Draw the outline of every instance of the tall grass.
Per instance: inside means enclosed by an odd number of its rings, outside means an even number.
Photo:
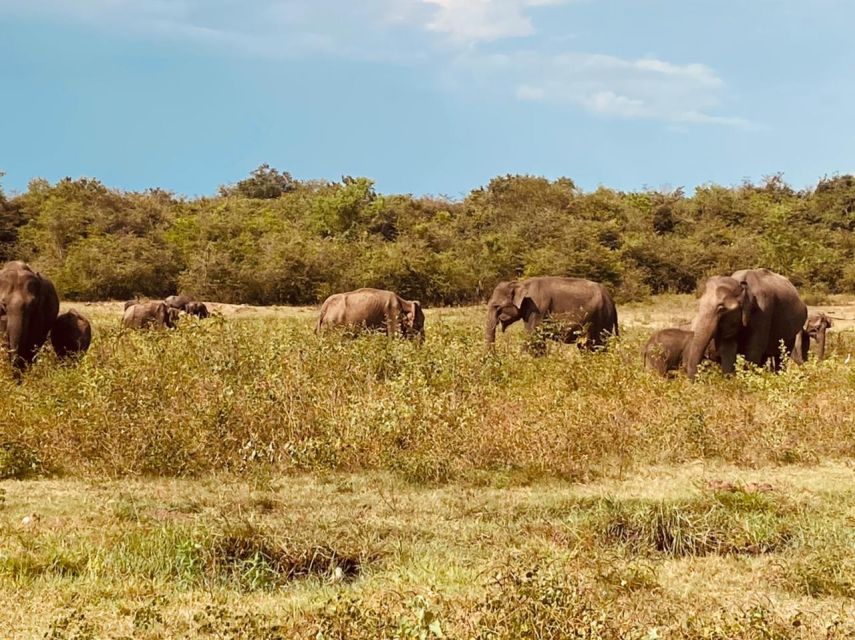
[[[391,470],[412,482],[440,482],[471,477],[486,469],[577,479],[620,474],[640,464],[679,462],[701,458],[751,464],[806,462],[855,453],[855,414],[852,410],[855,370],[836,356],[776,375],[756,371],[725,378],[711,371],[695,383],[653,377],[642,370],[639,352],[647,333],[631,329],[605,353],[587,354],[565,345],[551,345],[545,358],[527,355],[517,330],[492,353],[483,352],[480,311],[428,315],[428,341],[422,346],[375,335],[352,339],[334,336],[315,337],[307,321],[271,318],[185,321],[179,329],[166,332],[129,332],[119,329],[115,317],[95,317],[96,339],[89,353],[77,365],[59,365],[48,351],[18,385],[8,371],[0,371],[0,476],[18,477],[33,473],[136,475],[191,475],[214,470],[242,471],[266,463],[287,470]],[[836,347],[852,350],[855,340],[843,338]]]

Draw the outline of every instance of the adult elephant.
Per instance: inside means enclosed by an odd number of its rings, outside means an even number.
[[[742,355],[750,362],[761,366],[771,358],[776,369],[780,367],[782,343],[787,354],[792,354],[795,360],[801,361],[801,354],[792,352],[807,317],[807,308],[792,283],[785,277],[767,269],[740,270],[728,277],[718,276],[708,279],[699,302],[699,311],[692,324],[694,335],[687,360],[687,372],[690,378],[696,377],[698,365],[711,341],[715,341],[722,372],[730,373],[734,372],[737,353]]]
[[[555,321],[558,331],[551,337],[569,343],[584,338],[584,342],[579,343],[580,348],[592,349],[605,345],[608,335],[619,336],[617,311],[612,297],[602,284],[579,278],[545,276],[516,281],[502,282],[496,286],[487,304],[487,314],[485,336],[488,347],[494,344],[498,324],[505,331],[508,326],[520,320],[524,321],[526,331],[531,334],[545,319]]]
[[[59,306],[58,296],[52,282],[41,274],[33,271],[25,262],[16,261],[6,264],[0,272],[0,336],[3,340],[3,345],[15,367],[20,370],[32,363],[38,351],[46,341],[50,330],[58,314]]]
[[[207,307],[204,303],[196,301],[185,295],[181,294],[167,297],[164,301],[170,308],[181,311],[199,318],[208,318],[210,313]]]
[[[153,301],[151,302],[143,302],[132,305],[126,308],[123,317],[122,323],[125,328],[140,329],[152,327],[157,328],[170,328],[174,327],[178,311],[169,307],[164,301]]]
[[[174,295],[167,297],[164,301],[169,307],[183,311],[185,311],[188,304],[192,302],[192,299],[185,295],[181,294],[179,295]]]
[[[425,340],[425,319],[420,302],[406,300],[394,292],[380,289],[363,288],[354,291],[335,294],[327,298],[323,304],[316,325],[316,332],[320,333],[323,329],[333,327],[360,327],[372,330],[383,330],[390,336],[400,334],[405,337]]]
[[[52,326],[50,334],[50,339],[56,355],[61,359],[71,358],[86,353],[91,343],[92,332],[90,323],[84,316],[73,308],[67,312],[58,316]]]

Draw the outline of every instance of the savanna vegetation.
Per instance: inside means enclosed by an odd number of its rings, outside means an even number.
[[[48,347],[19,380],[0,359],[0,637],[67,639],[491,638],[608,640],[849,638],[855,636],[855,412],[854,335],[846,322],[835,322],[826,360],[773,373],[741,367],[734,377],[703,369],[696,382],[652,376],[642,369],[640,350],[652,329],[690,321],[700,277],[763,265],[788,275],[802,291],[849,306],[855,285],[855,178],[836,176],[800,193],[775,176],[758,185],[704,186],[693,193],[579,191],[571,181],[505,176],[459,200],[378,195],[369,180],[347,178],[338,183],[303,182],[265,166],[211,198],[186,199],[161,191],[121,193],[92,180],[34,181],[24,194],[0,195],[0,259],[26,258],[53,279],[65,301],[164,296],[179,289],[206,301],[311,304],[336,291],[374,284],[429,303],[424,345],[377,336],[314,335],[315,309],[215,307],[212,319],[183,318],[173,331],[122,330],[120,303],[74,303],[95,327],[92,347],[79,361],[61,363]],[[600,354],[550,342],[543,357],[532,356],[519,326],[500,337],[494,352],[484,352],[482,307],[438,307],[482,301],[500,278],[547,273],[579,275],[607,282],[620,302],[621,337]]]
[[[730,379],[710,368],[693,384],[681,377],[669,381],[643,372],[639,350],[653,325],[678,324],[692,315],[693,297],[685,294],[622,307],[622,336],[603,354],[550,343],[545,357],[528,355],[519,326],[501,337],[494,353],[483,352],[482,308],[428,310],[426,344],[377,337],[314,336],[314,311],[235,309],[206,321],[187,318],[173,331],[127,332],[119,328],[120,304],[81,306],[96,327],[94,345],[78,364],[59,364],[47,350],[17,385],[6,370],[0,400],[0,467],[6,499],[0,505],[0,627],[21,638],[575,638],[845,638],[855,633],[855,545],[850,524],[855,510],[855,416],[851,410],[855,371],[845,359],[855,348],[851,331],[830,335],[829,358],[780,373],[743,370]]]
[[[584,193],[567,177],[553,181],[533,176],[500,176],[460,200],[378,193],[370,179],[345,177],[339,182],[301,181],[264,164],[243,181],[221,188],[214,197],[184,198],[155,188],[141,193],[116,191],[93,179],[33,180],[24,193],[0,198],[0,259],[22,258],[53,277],[63,299],[84,300],[122,299],[137,296],[162,297],[180,289],[200,299],[253,304],[315,304],[331,293],[366,286],[389,288],[433,306],[480,302],[500,279],[545,274],[579,276],[607,283],[621,302],[664,292],[692,292],[703,277],[761,265],[789,276],[798,287],[820,293],[855,292],[855,178],[847,175],[824,178],[812,189],[796,191],[777,176],[732,187],[703,185],[687,196],[682,190],[622,192],[604,187]]]

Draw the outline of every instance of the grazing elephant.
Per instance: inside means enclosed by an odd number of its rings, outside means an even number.
[[[162,328],[171,328],[175,326],[175,322],[177,318],[178,311],[167,306],[165,302],[159,301],[153,301],[151,302],[143,302],[135,304],[127,308],[124,313],[122,323],[124,327],[135,329],[140,329],[149,327]]]
[[[821,312],[816,312],[809,315],[801,332],[798,337],[795,350],[800,353],[803,361],[807,361],[810,345],[810,339],[816,340],[818,349],[817,360],[823,360],[825,356],[826,336],[826,332],[832,325],[831,319],[825,314]]]
[[[186,311],[186,306],[193,301],[192,299],[185,295],[181,294],[182,295],[174,295],[167,297],[164,301],[169,307],[177,309],[182,311]]]
[[[363,288],[358,290],[344,293],[335,294],[327,298],[323,304],[316,325],[316,332],[320,333],[323,329],[336,326],[363,327],[370,330],[384,330],[390,336],[399,334],[409,338],[416,338],[420,341],[425,339],[424,316],[420,302],[405,300],[394,292],[370,288]]]
[[[526,332],[531,333],[545,320],[549,319],[556,322],[561,330],[552,338],[569,343],[585,338],[578,346],[591,349],[604,345],[609,335],[619,336],[617,312],[612,297],[602,284],[579,278],[545,276],[518,281],[502,282],[496,286],[488,303],[485,336],[488,348],[495,342],[496,328],[500,323],[503,333],[508,326],[520,320],[524,320]]]
[[[654,333],[650,338],[643,349],[642,353],[646,369],[664,376],[670,371],[685,370],[690,346],[694,335],[691,324],[671,328],[663,329]],[[715,341],[711,340],[704,354],[704,360],[710,360],[714,362],[721,362],[715,347]]]
[[[27,264],[19,261],[7,263],[0,272],[0,340],[14,366],[20,371],[33,362],[38,351],[46,341],[59,309],[59,301],[57,293],[52,282],[41,274],[33,271]]]
[[[694,333],[686,365],[688,376],[693,379],[696,375],[698,365],[710,343],[714,338],[722,370],[726,373],[734,372],[737,353],[741,354],[750,362],[761,366],[770,358],[777,370],[781,364],[781,343],[787,354],[792,354],[795,360],[801,361],[801,354],[793,352],[797,338],[805,324],[807,309],[792,283],[785,277],[765,269],[736,271],[731,277],[716,276],[708,279],[699,303],[699,311],[692,325]]]
[[[190,301],[185,305],[184,310],[188,315],[192,315],[202,319],[210,317],[210,313],[207,307],[204,303],[196,301]]]
[[[675,371],[685,368],[685,361],[694,334],[690,328],[667,328],[654,333],[647,342],[643,350],[643,356],[646,369],[665,377],[669,371]]]
[[[91,343],[92,332],[90,322],[76,310],[72,309],[67,312],[58,316],[51,329],[50,339],[56,354],[60,359],[64,359],[81,355],[87,351]]]

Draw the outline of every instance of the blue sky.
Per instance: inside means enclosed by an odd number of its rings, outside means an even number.
[[[338,179],[342,174],[371,176],[381,191],[462,195],[501,173],[569,176],[587,191],[601,184],[622,189],[687,187],[709,182],[732,184],[778,172],[798,188],[813,184],[820,176],[855,171],[855,46],[852,41],[855,5],[851,0],[229,0],[0,0],[0,166],[5,191],[23,190],[32,177],[94,176],[113,186],[132,190],[160,186],[189,196],[214,193],[218,185],[237,181],[264,161],[299,178]]]

